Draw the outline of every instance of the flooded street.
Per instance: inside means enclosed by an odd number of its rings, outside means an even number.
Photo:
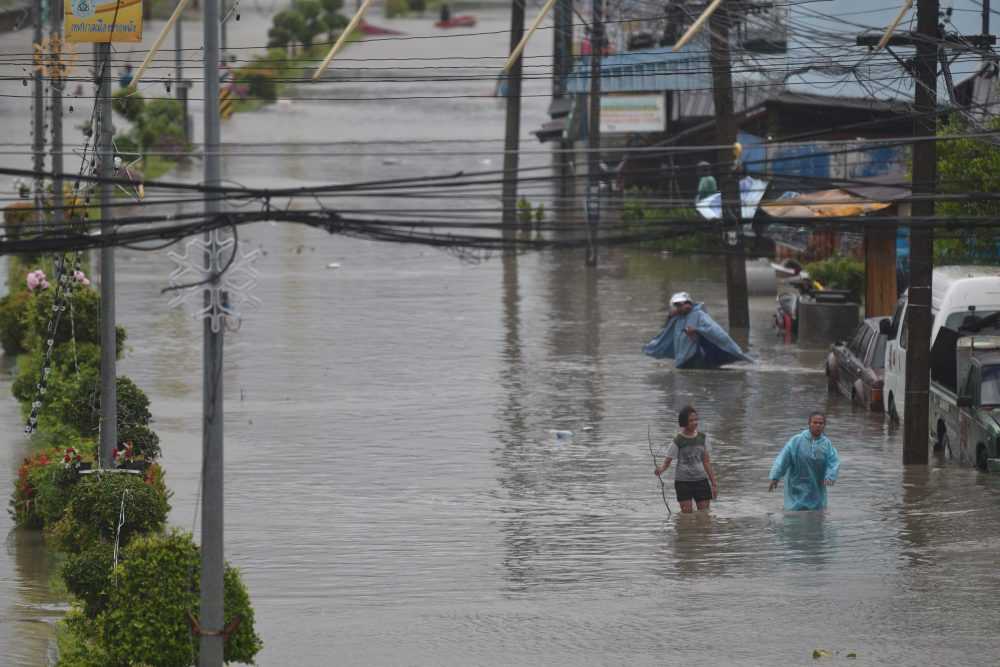
[[[640,347],[660,329],[670,293],[686,289],[725,325],[724,267],[717,258],[679,258],[633,249],[602,250],[597,269],[586,268],[582,251],[541,252],[474,263],[431,249],[341,238],[296,225],[267,223],[241,228],[241,239],[267,253],[258,261],[260,309],[246,313],[241,330],[225,337],[226,554],[243,572],[264,646],[258,665],[512,665],[813,664],[813,649],[857,653],[859,665],[992,665],[1000,649],[996,620],[1000,606],[1000,478],[953,466],[902,469],[901,432],[827,391],[822,351],[785,345],[770,326],[774,297],[752,298],[749,349],[760,362],[713,371],[680,371],[642,355]],[[234,148],[223,164],[227,180],[266,188],[499,169],[504,106],[497,99],[330,101],[340,98],[491,93],[491,74],[483,80],[457,83],[328,83],[289,92],[289,102],[235,117],[222,128],[225,143],[272,142],[266,149]],[[174,265],[164,252],[118,251],[118,319],[129,331],[128,350],[118,369],[148,392],[172,497],[171,524],[190,531],[196,524],[201,450],[201,326],[160,294]],[[64,607],[52,584],[52,561],[36,535],[15,532],[6,513],[0,520],[7,547],[0,552],[0,654],[10,666],[44,665],[52,652],[53,624]],[[767,492],[767,471],[780,448],[816,408],[828,412],[828,434],[841,453],[841,474],[826,514],[783,514],[781,494]],[[712,440],[720,495],[709,516],[680,516],[670,483],[668,517],[648,449],[648,432],[660,459],[677,428],[677,410],[694,403]],[[484,11],[473,37],[438,40],[381,40],[351,46],[349,59],[503,55],[507,13]],[[0,490],[8,494],[25,446],[8,361],[0,378]],[[527,83],[523,122],[524,167],[550,163],[531,133],[546,118],[548,80]],[[229,44],[262,43],[267,19],[247,9]],[[430,19],[373,20],[417,36],[431,33]],[[337,199],[327,205],[385,209],[419,206],[411,202]],[[463,201],[458,208],[499,208],[497,192]],[[544,30],[527,53],[538,56],[550,49],[551,33]],[[437,140],[463,139],[446,146],[384,142]],[[418,203],[430,209],[456,205],[445,197]],[[202,164],[196,162],[176,178],[198,179]],[[196,25],[185,43],[200,44]]]

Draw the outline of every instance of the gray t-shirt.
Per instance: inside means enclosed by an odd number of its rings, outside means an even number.
[[[704,467],[703,459],[705,454],[711,454],[707,436],[703,433],[698,433],[693,437],[688,437],[679,432],[675,437],[668,450],[666,456],[676,462],[675,481],[700,481],[708,477]]]

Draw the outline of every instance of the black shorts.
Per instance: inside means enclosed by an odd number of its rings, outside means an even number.
[[[675,488],[677,500],[681,502],[689,501],[693,499],[696,501],[708,501],[712,499],[712,493],[708,478],[696,481],[675,481]]]

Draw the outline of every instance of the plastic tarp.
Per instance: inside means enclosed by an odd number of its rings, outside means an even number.
[[[677,368],[716,368],[725,364],[741,361],[752,361],[722,327],[713,320],[701,304],[696,304],[689,314],[671,317],[657,336],[644,346],[644,353],[655,358],[673,358]],[[689,325],[698,334],[693,338],[688,336],[685,330]]]
[[[762,205],[761,209],[771,217],[782,218],[848,217],[857,216],[888,208],[892,203],[867,200],[853,195],[841,189],[834,189],[801,194],[795,192],[788,196],[784,195],[777,200]]]
[[[744,221],[751,221],[756,214],[759,203],[763,197],[769,183],[768,181],[756,179],[748,176],[740,179],[741,216]],[[721,205],[721,193],[717,193],[696,201],[696,209],[706,220],[716,220],[722,218]]]

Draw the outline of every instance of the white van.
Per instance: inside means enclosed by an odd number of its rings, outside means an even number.
[[[933,320],[931,338],[932,346],[940,327],[945,326],[958,330],[969,318],[982,319],[1000,311],[1000,267],[976,266],[943,266],[933,270],[931,309]],[[897,306],[890,324],[886,323],[884,331],[889,337],[886,348],[883,397],[886,413],[891,419],[902,420],[905,409],[905,392],[907,329],[907,294],[904,293]],[[1000,326],[994,325],[981,330],[985,334],[1000,334]]]

